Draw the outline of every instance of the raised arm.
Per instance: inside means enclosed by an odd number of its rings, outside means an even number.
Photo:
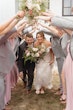
[[[20,32],[24,29],[27,23],[23,21],[17,28],[17,31]]]
[[[15,16],[6,22],[0,25],[0,32],[1,32],[6,28],[8,27],[11,22],[15,19],[16,19],[16,16]]]
[[[50,18],[49,16],[42,16],[44,15],[35,17],[34,18],[38,20],[39,19],[47,21],[51,19]]]
[[[61,17],[57,16],[52,12],[51,11],[47,13],[45,12],[42,13],[42,16],[37,16],[36,19],[39,19],[51,21],[52,25],[59,27],[65,29],[63,28],[68,29],[69,29],[73,31],[73,20],[71,20]]]
[[[61,28],[65,28],[68,29],[73,30],[73,20],[66,19],[61,17],[55,16],[56,17],[52,17],[51,20],[52,25],[54,25]]]
[[[8,25],[6,27],[6,22],[4,27],[4,25],[0,26],[0,28],[2,28],[4,29],[0,31],[0,35],[5,34],[9,31],[17,24],[20,19],[24,17],[24,12],[23,11],[19,11],[16,15],[17,16],[15,16],[11,19],[9,23],[7,23]]]
[[[49,63],[50,65],[54,63],[54,57],[55,59],[54,54],[52,50],[53,49],[50,49],[51,59],[51,61]]]
[[[53,35],[58,35],[58,30],[53,26],[48,26],[44,24],[38,23],[45,28],[47,28],[49,31],[46,33]],[[43,31],[45,32],[44,29]]]

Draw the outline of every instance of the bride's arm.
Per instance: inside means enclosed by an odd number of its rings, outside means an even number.
[[[46,41],[45,44],[46,42],[46,47],[50,48],[50,52],[51,60],[49,62],[50,66],[54,61],[54,54],[51,47],[51,42]]]
[[[51,61],[49,63],[50,65],[54,63],[54,54],[52,50],[53,49],[50,49],[51,59]]]

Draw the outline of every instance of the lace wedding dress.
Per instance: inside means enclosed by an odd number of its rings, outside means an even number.
[[[36,71],[34,79],[34,86],[36,90],[37,91],[41,89],[41,87],[44,87],[50,89],[53,87],[52,82],[52,65],[49,64],[49,63],[51,59],[50,51],[51,47],[49,47],[48,46],[47,51],[43,59],[40,59],[36,65]]]

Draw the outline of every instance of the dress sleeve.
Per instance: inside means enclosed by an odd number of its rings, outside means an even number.
[[[4,35],[0,36],[0,45],[6,42],[6,40],[14,33],[18,31],[14,28],[12,30],[8,32]]]

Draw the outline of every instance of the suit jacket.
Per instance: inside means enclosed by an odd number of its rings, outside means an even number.
[[[54,36],[51,37],[52,49],[57,59],[58,58],[65,57],[65,55],[61,45],[60,38],[54,35]]]
[[[62,17],[60,17],[56,16],[52,18],[51,21],[52,25],[54,25],[61,28],[65,28],[68,29],[73,30],[73,20],[66,19]]]
[[[67,55],[67,44],[71,37],[66,33],[62,35],[61,44],[63,51],[66,57]]]
[[[51,40],[52,48],[53,52],[57,59],[58,58],[65,57],[65,55],[61,45],[61,42],[59,37],[55,35],[51,32],[46,30],[41,30],[46,34],[51,35],[51,39],[49,40]]]
[[[56,57],[56,58],[65,57],[67,56],[67,43],[69,39],[70,41],[70,49],[69,47],[71,57],[73,60],[73,32],[71,37],[69,34],[65,33],[61,36],[61,39],[57,38],[59,37],[46,30],[45,32],[44,30],[45,33],[51,35],[52,36],[51,39],[52,45],[52,49]]]
[[[73,33],[70,41],[70,48],[69,46],[70,54],[73,61]]]
[[[62,48],[66,56],[67,54],[67,46],[69,39],[70,41],[69,49],[72,60],[73,60],[73,35],[71,36],[70,37],[67,33],[65,36],[64,35],[61,41]]]
[[[12,29],[12,30],[8,32],[8,33],[3,36],[0,36],[0,73],[5,73],[6,74],[10,72],[12,68],[15,61],[15,56],[11,47],[10,44],[7,39],[14,33],[17,31],[14,29]]]
[[[57,17],[53,17],[51,20],[53,26],[54,24],[56,26],[64,29],[65,28],[72,30],[73,30],[73,21],[68,19],[66,19],[59,17],[55,16]],[[70,36],[68,40],[70,39],[70,47],[69,51],[70,49],[70,54],[73,60],[73,58],[73,32],[71,37],[72,37],[71,39]],[[63,40],[65,44],[66,44],[67,40],[64,41],[65,40]],[[67,36],[66,35],[66,37],[67,37]]]
[[[22,44],[20,44],[19,49],[19,59],[22,59],[24,52],[25,51],[27,47],[27,44],[24,40]]]
[[[17,51],[15,48],[16,52],[16,54],[15,52],[17,59],[15,60],[18,60],[19,50],[19,46],[22,39],[18,36],[18,43],[19,45],[17,47]]]
[[[59,17],[55,16],[57,17],[53,17],[51,20],[53,26],[54,24],[56,26],[64,29],[65,28],[73,30],[73,21],[71,20]],[[70,54],[73,60],[73,32],[70,40]],[[69,39],[68,38],[68,40],[69,40]]]
[[[18,56],[17,60],[17,64],[19,71],[20,72],[24,70],[24,61],[23,57],[24,51],[25,51],[27,47],[27,44],[24,40],[23,42],[21,41],[19,46],[17,56]],[[22,42],[22,43],[21,44],[21,42]]]

